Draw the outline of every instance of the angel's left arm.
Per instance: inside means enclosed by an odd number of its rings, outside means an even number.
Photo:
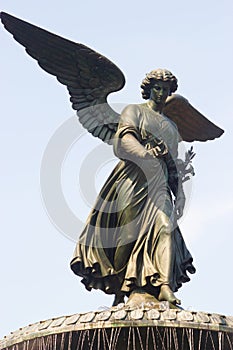
[[[176,128],[177,132],[178,133],[174,133],[173,144],[170,150],[170,151],[165,157],[166,162],[168,171],[168,184],[175,198],[175,204],[177,213],[177,217],[178,217],[182,216],[185,203],[185,195],[183,185],[182,177],[179,170],[179,162],[181,161],[178,157],[178,145],[179,137],[180,137],[177,129],[175,125],[172,125]]]
[[[179,197],[183,197],[185,198],[183,187],[182,179],[179,173],[177,166],[177,159],[173,159],[170,154],[166,157],[166,161],[168,170],[169,177],[168,175],[168,183],[170,188],[172,192],[177,199],[178,195]]]

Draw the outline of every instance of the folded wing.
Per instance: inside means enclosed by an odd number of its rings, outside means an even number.
[[[168,97],[166,104],[162,112],[177,125],[181,138],[184,141],[190,142],[195,141],[203,141],[212,140],[221,136],[225,132],[205,117],[190,104],[187,99],[177,94],[175,94]]]

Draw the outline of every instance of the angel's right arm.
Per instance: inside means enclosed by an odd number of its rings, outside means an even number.
[[[141,161],[148,159],[152,159],[154,158],[145,148],[141,143],[141,136],[139,130],[139,126],[140,112],[137,105],[128,105],[123,111],[120,117],[120,119],[117,132],[115,136],[114,147],[114,152],[117,157],[124,160],[129,160],[139,165],[141,164]]]

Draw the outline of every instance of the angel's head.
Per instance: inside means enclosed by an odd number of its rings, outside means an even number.
[[[151,89],[157,81],[161,81],[168,82],[170,86],[170,94],[171,94],[177,90],[178,85],[177,78],[169,71],[165,69],[156,69],[147,74],[141,85],[142,91],[142,96],[145,100],[150,98]]]

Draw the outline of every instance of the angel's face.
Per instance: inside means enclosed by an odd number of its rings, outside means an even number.
[[[157,80],[153,86],[152,86],[150,94],[150,99],[154,101],[156,104],[163,105],[170,94],[170,83],[166,81],[163,81]]]

